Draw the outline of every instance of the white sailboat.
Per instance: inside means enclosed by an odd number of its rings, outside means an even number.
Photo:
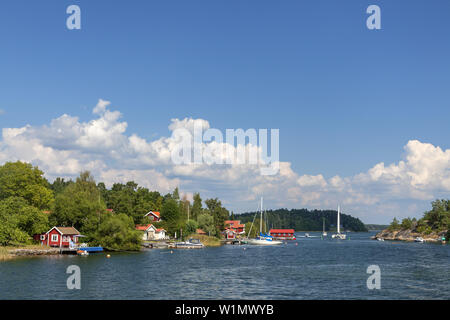
[[[323,218],[323,231],[322,236],[325,237],[327,236],[327,232],[325,230],[325,218]]]
[[[337,233],[332,235],[332,238],[335,239],[339,239],[344,240],[346,239],[346,235],[340,233],[340,206],[338,205],[337,222]]]
[[[276,240],[275,239],[274,241],[272,236],[265,234],[262,232],[263,212],[263,198],[261,198],[260,225],[260,229],[259,236],[253,239],[249,239],[247,243],[251,245],[266,245],[264,246],[271,245],[280,245],[284,242]]]

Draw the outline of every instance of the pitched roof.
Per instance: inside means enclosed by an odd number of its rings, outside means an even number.
[[[201,229],[197,229],[196,232],[198,234],[206,234],[206,232]]]
[[[150,211],[146,214],[144,215],[147,216],[151,214],[157,217],[158,218],[160,218],[160,212],[152,211]]]
[[[161,228],[155,230],[157,231],[155,232],[159,233],[163,231],[167,231],[165,229]]]
[[[147,224],[149,225],[136,225],[135,228],[136,230],[145,231],[149,229],[149,228],[153,226],[152,224]]]
[[[56,227],[56,226],[52,228],[46,233],[48,233],[54,229],[55,229],[60,233],[63,235],[79,235],[80,233],[78,230],[73,227]]]

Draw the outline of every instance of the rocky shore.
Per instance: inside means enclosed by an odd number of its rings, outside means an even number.
[[[371,238],[375,240],[381,238],[385,240],[398,241],[414,241],[417,237],[421,237],[427,242],[441,242],[447,231],[443,231],[438,233],[433,232],[429,234],[424,234],[411,230],[396,230],[392,231],[387,229],[385,229]]]
[[[24,249],[15,249],[9,250],[9,254],[13,256],[30,256],[49,255],[55,255],[60,254],[60,250],[58,248],[32,249],[26,248],[22,248]]]

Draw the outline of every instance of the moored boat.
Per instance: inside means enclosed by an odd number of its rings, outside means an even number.
[[[284,242],[278,240],[274,240],[273,237],[262,232],[263,214],[263,198],[261,198],[260,223],[260,230],[259,234],[256,238],[250,239],[247,240],[248,244],[253,245],[261,245],[265,246],[276,245],[280,245]],[[252,226],[253,228],[253,223]]]

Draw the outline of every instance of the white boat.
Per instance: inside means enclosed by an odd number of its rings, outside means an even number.
[[[206,247],[199,241],[201,240],[195,239],[190,239],[187,241],[183,242],[179,242],[175,243],[175,248],[184,248],[191,249],[198,248],[202,248]]]
[[[265,246],[276,245],[280,245],[284,242],[276,240],[275,239],[274,241],[272,236],[265,234],[262,232],[263,212],[263,198],[261,198],[260,223],[260,229],[259,236],[253,239],[249,239],[248,238],[247,243],[251,245],[261,245]],[[253,223],[252,226],[253,228]]]
[[[325,230],[325,218],[323,218],[323,231],[322,236],[325,237],[327,236],[327,232]]]
[[[89,256],[89,252],[85,250],[78,250],[77,253],[79,256]]]
[[[423,243],[426,241],[421,237],[417,237],[414,241],[416,242]]]
[[[332,235],[332,238],[335,239],[345,240],[347,235],[340,233],[340,206],[338,205],[337,222],[337,233]]]
[[[384,241],[384,239],[382,238],[377,238],[378,241]]]

